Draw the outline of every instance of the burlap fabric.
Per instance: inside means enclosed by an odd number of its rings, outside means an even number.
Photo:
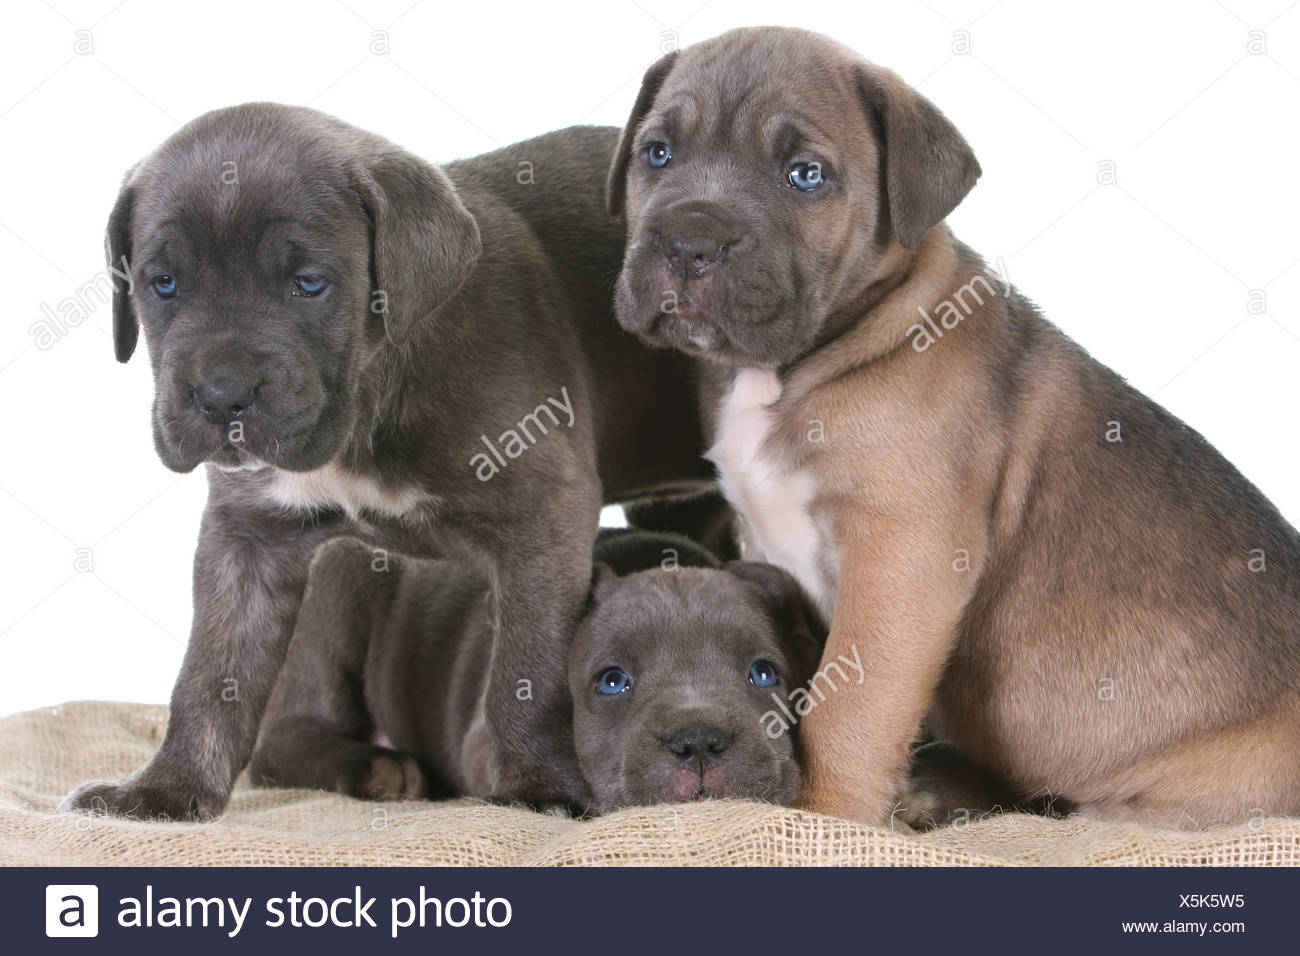
[[[162,707],[84,701],[0,719],[0,864],[11,865],[824,865],[1294,865],[1300,863],[1300,820],[1274,819],[1234,828],[1195,832],[1007,815],[922,835],[861,826],[800,811],[740,802],[713,802],[628,810],[587,823],[470,802],[375,804],[317,792],[257,790],[241,782],[223,819],[207,824],[145,823],[53,813],[58,800],[84,779],[120,777],[145,761],[160,741],[167,713]]]

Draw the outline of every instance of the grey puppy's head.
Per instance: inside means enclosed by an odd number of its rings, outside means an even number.
[[[472,270],[481,245],[476,225],[443,173],[384,140],[308,108],[251,104],[213,111],[189,123],[128,173],[108,223],[109,265],[129,275],[115,279],[114,334],[117,359],[128,361],[143,325],[155,379],[153,426],[156,450],[167,467],[185,472],[206,461],[228,468],[272,466],[299,471],[319,467],[339,452],[354,421],[362,371],[386,340],[403,341],[414,324],[452,294]]]
[[[617,577],[606,567],[598,566],[589,610],[576,635],[570,657],[569,681],[574,704],[574,737],[580,765],[593,791],[598,812],[626,806],[714,797],[750,798],[788,804],[798,796],[801,778],[793,729],[764,718],[793,688],[806,682],[816,667],[825,633],[795,581],[778,567],[754,562],[732,562],[717,570],[703,568],[655,569]]]
[[[626,212],[629,244],[615,297],[620,324],[650,343],[739,364],[772,367],[793,362],[845,326],[885,260],[917,247],[926,233],[956,206],[979,177],[979,166],[964,139],[934,105],[893,75],[825,37],[794,28],[738,29],[664,57],[648,70],[613,162],[607,191],[611,213]]]

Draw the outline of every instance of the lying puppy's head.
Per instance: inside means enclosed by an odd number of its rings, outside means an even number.
[[[205,461],[229,468],[272,465],[296,471],[317,468],[337,454],[354,421],[360,372],[386,336],[400,342],[419,319],[451,295],[471,271],[481,245],[476,225],[444,174],[386,141],[310,109],[251,103],[206,114],[181,129],[128,174],[108,223],[109,265],[130,275],[115,281],[114,336],[118,361],[130,358],[143,324],[155,378],[153,425],[157,451],[167,467],[184,472]]]
[[[970,190],[981,170],[963,137],[935,107],[891,72],[876,67],[826,37],[793,28],[738,29],[664,57],[648,70],[611,168],[608,197],[611,213],[627,212],[629,243],[615,298],[620,324],[649,342],[744,365],[777,366],[794,361],[852,319],[851,307],[880,275],[883,262],[913,248]]]
[[[591,606],[576,635],[570,657],[569,680],[574,703],[574,734],[579,763],[595,795],[596,809],[710,797],[746,797],[787,804],[797,797],[801,780],[793,734],[764,716],[814,673],[825,634],[793,578],[769,564],[732,562],[719,569],[683,567],[671,571],[650,569],[618,578],[606,567],[598,566]]]

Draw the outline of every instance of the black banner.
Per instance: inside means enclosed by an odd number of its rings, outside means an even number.
[[[895,952],[938,952],[940,947],[1013,945],[1011,952],[1188,952],[1285,952],[1295,947],[1297,873],[1285,870],[1201,869],[1157,870],[761,870],[637,869],[603,870],[247,869],[15,869],[0,870],[1,949],[6,952],[255,953],[283,952],[285,943],[323,953],[356,953],[358,946],[461,953],[596,952],[613,954],[731,952],[748,945],[766,952],[870,952],[882,947],[909,947]]]

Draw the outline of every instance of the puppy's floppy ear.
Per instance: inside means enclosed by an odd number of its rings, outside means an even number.
[[[619,580],[619,576],[610,565],[600,562],[593,566],[591,585],[588,604],[592,607],[606,598],[611,590]]]
[[[640,90],[626,125],[620,137],[607,181],[606,200],[607,209],[612,216],[621,216],[624,209],[627,173],[632,157],[631,152],[636,135],[658,92],[674,65],[678,54],[676,49],[657,60],[644,74]]]
[[[460,199],[450,179],[441,170],[391,145],[377,150],[356,173],[356,185],[372,226],[372,268],[375,285],[372,309],[383,313],[389,337],[400,343],[416,322],[451,297],[469,276],[481,251],[481,239],[476,221]]]
[[[113,291],[112,311],[115,358],[123,364],[133,355],[138,339],[139,325],[131,297],[133,283],[130,270],[131,248],[131,225],[134,202],[134,190],[131,184],[133,169],[127,173],[109,218],[105,240],[106,258]]]
[[[827,636],[827,629],[802,588],[792,576],[780,568],[764,562],[734,561],[724,564],[724,569],[747,582],[758,592],[776,623],[797,665],[806,672],[802,677],[810,676],[817,667]]]
[[[859,89],[867,107],[868,115],[883,138],[882,153],[889,212],[894,231],[902,246],[914,250],[932,227],[944,219],[964,198],[981,174],[979,163],[964,137],[936,106],[892,72],[865,63],[858,68]]]

